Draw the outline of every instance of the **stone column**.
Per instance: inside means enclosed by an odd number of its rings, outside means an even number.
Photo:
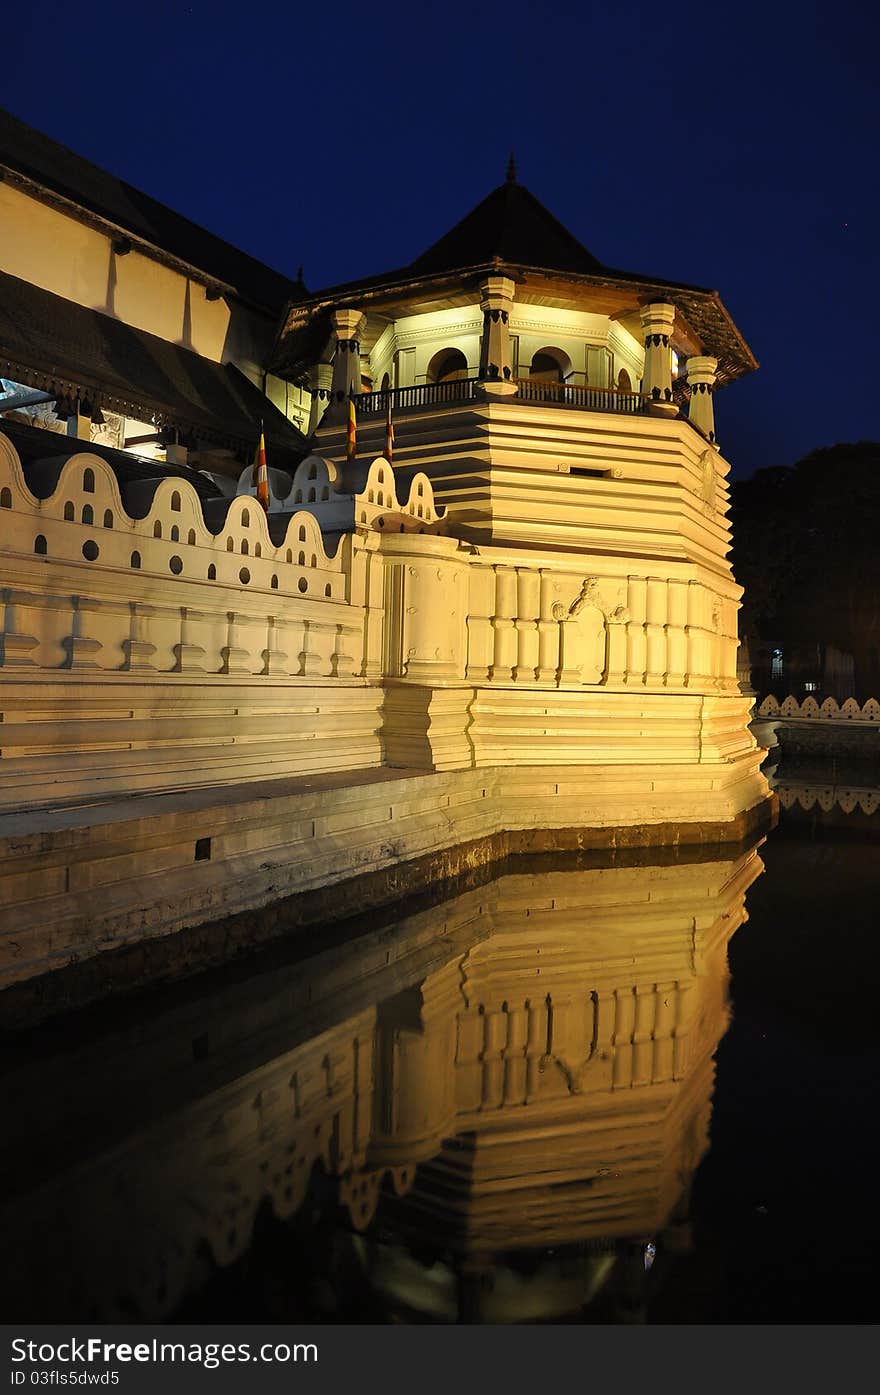
[[[691,422],[700,429],[710,442],[715,443],[715,431],[713,397],[713,392],[716,379],[717,360],[710,356],[693,356],[687,360],[686,371],[688,382],[691,388],[688,415]]]
[[[171,438],[165,444],[166,463],[185,466],[188,462],[188,449],[180,441],[180,433],[175,427],[171,432]]]
[[[480,286],[483,327],[481,343],[479,379],[488,396],[501,397],[515,395],[517,388],[513,375],[509,320],[513,305],[515,285],[512,279],[502,276],[490,276]]]
[[[82,409],[82,401],[79,397],[71,401],[74,409],[67,419],[67,436],[90,441],[91,425],[90,417]]]
[[[678,409],[672,399],[672,367],[670,341],[675,315],[675,307],[670,304],[658,302],[641,307],[640,313],[645,339],[645,358],[641,390],[651,398],[650,411],[660,415],[677,415]]]
[[[325,363],[317,363],[310,368],[308,374],[308,388],[311,395],[310,412],[306,435],[311,436],[317,430],[331,397],[333,378],[333,365]]]
[[[360,351],[359,334],[364,318],[360,311],[346,308],[334,310],[332,316],[336,339],[336,349],[332,367],[331,399],[335,409],[343,405],[351,394],[359,394],[361,390]]]

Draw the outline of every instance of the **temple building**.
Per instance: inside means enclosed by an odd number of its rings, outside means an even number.
[[[381,902],[404,884],[518,847],[733,841],[766,822],[772,805],[737,678],[739,588],[729,568],[728,477],[713,418],[716,390],[757,366],[717,292],[614,269],[599,261],[518,181],[515,170],[469,214],[406,267],[318,292],[280,274],[7,116],[0,121],[0,448],[2,743],[0,764],[0,958],[5,982],[21,985],[63,972],[85,997],[102,991],[83,964],[194,925],[234,920],[237,943],[250,943],[336,913],[352,893]],[[268,464],[265,502],[253,463],[262,429]],[[224,951],[206,938],[206,960]]]

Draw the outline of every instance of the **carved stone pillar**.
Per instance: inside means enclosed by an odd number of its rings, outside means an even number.
[[[325,363],[317,363],[310,368],[308,374],[308,386],[311,397],[310,412],[306,435],[311,436],[317,430],[331,397],[333,378],[333,365]]]
[[[650,397],[650,411],[660,415],[677,415],[678,409],[672,398],[672,365],[670,341],[675,317],[675,307],[670,304],[657,302],[641,307],[640,313],[645,339],[645,358],[642,385],[642,391]]]
[[[518,389],[513,376],[509,321],[516,286],[511,279],[503,276],[491,276],[480,287],[483,318],[479,375],[482,387],[489,396],[501,397],[514,395]]]
[[[710,442],[715,443],[715,431],[713,394],[716,378],[717,360],[709,356],[695,356],[688,359],[686,367],[686,374],[691,390],[688,412],[689,420],[700,429]]]

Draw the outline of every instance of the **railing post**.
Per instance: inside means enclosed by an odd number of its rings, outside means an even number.
[[[333,311],[333,323],[336,334],[336,349],[332,369],[331,406],[335,415],[341,415],[345,409],[344,405],[350,394],[358,395],[361,391],[360,348],[358,336],[364,317],[360,311],[347,308]]]
[[[310,367],[308,375],[308,385],[311,397],[309,422],[306,435],[311,436],[317,429],[330,401],[333,373],[332,365],[325,363],[319,363]]]
[[[670,341],[675,317],[675,306],[666,303],[655,302],[641,307],[640,314],[645,337],[645,358],[643,374],[643,390],[650,400],[649,411],[659,415],[678,415],[678,408],[672,398],[672,370]]]
[[[700,429],[710,442],[715,444],[715,432],[713,392],[716,379],[717,359],[710,356],[693,356],[687,360],[686,370],[687,380],[691,390],[688,412],[689,420]]]
[[[513,378],[509,320],[515,289],[514,281],[504,276],[490,276],[480,287],[483,316],[479,377],[483,390],[491,397],[515,396],[517,385]]]

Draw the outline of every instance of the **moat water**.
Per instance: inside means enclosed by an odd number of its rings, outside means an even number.
[[[880,814],[869,791],[842,799],[816,772],[789,778],[779,828],[756,847],[530,858],[363,921],[351,936],[313,935],[217,970],[6,1036],[2,1051],[4,1320],[71,1321],[839,1323],[876,1321],[876,1083],[880,1075],[877,920]]]

